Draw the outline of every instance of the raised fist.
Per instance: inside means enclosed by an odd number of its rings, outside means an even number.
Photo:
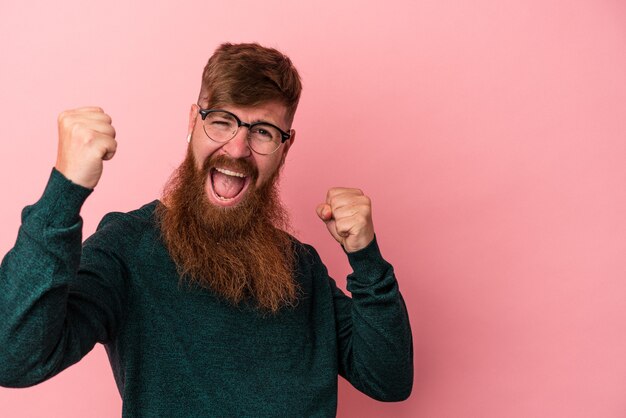
[[[371,201],[361,190],[352,188],[332,188],[327,192],[326,201],[317,206],[316,211],[321,220],[324,221],[330,233],[344,248],[346,252],[354,252],[366,247],[374,239],[374,229],[371,214]]]
[[[57,158],[55,168],[71,181],[87,188],[95,188],[102,174],[104,160],[110,160],[115,154],[117,146],[115,130],[111,124],[111,117],[98,107],[83,107],[62,112],[58,118],[58,133],[59,137]]]

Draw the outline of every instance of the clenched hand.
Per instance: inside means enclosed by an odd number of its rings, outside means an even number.
[[[98,107],[83,107],[62,112],[58,118],[58,130],[59,138],[57,159],[55,168],[71,181],[87,188],[95,188],[102,174],[103,166],[103,161],[112,159],[117,149],[116,134],[111,122],[111,117]]]
[[[344,248],[346,252],[354,252],[366,247],[374,239],[374,229],[371,214],[371,201],[361,190],[352,188],[343,188],[337,187],[328,190],[325,203],[322,203],[317,206],[316,211],[321,220],[324,221],[330,233]]]

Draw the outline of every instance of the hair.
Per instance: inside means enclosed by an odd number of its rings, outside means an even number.
[[[302,88],[301,80],[298,72],[288,57],[276,49],[264,47],[256,43],[243,43],[239,44],[223,43],[216,50],[210,58],[203,71],[201,88],[197,104],[212,107],[216,107],[230,104],[242,106],[254,106],[270,101],[278,101],[287,107],[288,123],[292,123],[299,101]]]

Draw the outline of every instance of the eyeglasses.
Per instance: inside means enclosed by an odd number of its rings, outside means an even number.
[[[279,148],[281,144],[290,139],[291,134],[285,132],[276,126],[266,122],[261,122],[249,123],[243,122],[234,114],[228,111],[220,109],[200,109],[198,113],[202,116],[204,132],[211,140],[220,143],[225,143],[231,140],[237,133],[241,126],[248,128],[247,142],[251,150],[259,154],[264,155],[272,154]]]

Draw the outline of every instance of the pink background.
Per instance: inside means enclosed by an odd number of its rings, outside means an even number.
[[[66,108],[99,104],[113,117],[119,140],[118,155],[107,164],[102,182],[84,207],[85,235],[90,235],[105,212],[132,209],[159,196],[163,183],[184,156],[188,106],[196,100],[202,67],[215,46],[224,41],[257,41],[288,53],[301,71],[305,88],[295,126],[299,133],[281,182],[298,237],[316,246],[340,284],[345,285],[347,261],[313,211],[330,186],[358,186],[373,198],[375,224],[384,255],[393,262],[409,309],[414,333],[416,374],[413,395],[404,403],[382,404],[368,398],[340,381],[339,417],[623,417],[626,413],[626,44],[626,5],[622,0],[362,1],[188,1],[184,2],[130,1],[89,2],[74,0],[60,2],[0,2],[0,115],[2,204],[0,208],[0,253],[5,254],[14,243],[21,209],[39,198],[56,156],[56,115]],[[99,345],[82,362],[38,387],[18,390],[0,388],[0,414],[4,417],[119,417],[121,404],[103,348]]]

